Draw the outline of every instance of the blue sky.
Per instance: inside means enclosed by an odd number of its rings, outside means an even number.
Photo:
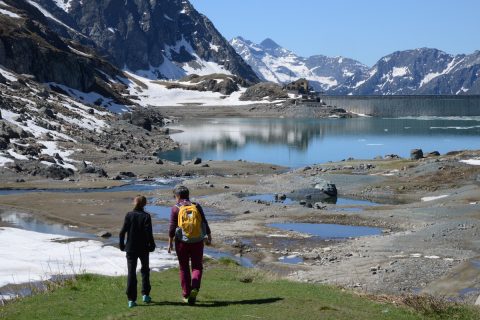
[[[437,48],[452,54],[469,53],[480,49],[480,0],[474,0],[300,0],[190,0],[196,9],[210,18],[218,29],[228,40],[238,35],[258,43],[268,36],[284,47],[304,56],[319,54],[334,56],[339,55],[356,59],[368,65],[372,65],[380,58],[395,51],[423,47]]]

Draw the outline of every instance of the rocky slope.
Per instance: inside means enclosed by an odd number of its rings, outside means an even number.
[[[206,75],[213,73],[227,73],[237,75],[253,82],[259,81],[257,76],[228,43],[207,17],[201,14],[186,0],[140,0],[134,1],[112,0],[31,0],[49,12],[53,17],[78,32],[69,32],[70,38],[88,45],[90,40],[94,42],[96,49],[104,54],[108,60],[120,68],[135,71],[143,70],[143,74],[153,78],[179,79],[188,74]]]
[[[54,83],[61,84],[80,91],[87,92],[94,91],[106,97],[111,101],[129,105],[129,101],[122,97],[118,89],[109,84],[110,79],[120,76],[122,72],[94,54],[89,48],[61,37],[50,28],[48,19],[35,7],[25,0],[5,0],[0,5],[3,11],[0,17],[0,65],[4,68],[20,74],[27,74],[39,83]]]
[[[164,117],[160,115],[144,115],[137,103],[130,100],[129,90],[134,82],[123,72],[98,56],[94,50],[64,37],[53,31],[52,20],[28,1],[18,0],[0,1],[0,105],[0,162],[1,174],[20,176],[38,175],[58,179],[66,178],[81,172],[86,174],[103,175],[108,174],[95,165],[79,161],[87,155],[106,162],[109,157],[133,157],[151,155],[159,149],[172,148],[174,144],[161,128]],[[122,112],[131,109],[136,109],[131,119],[125,120],[111,111]]]

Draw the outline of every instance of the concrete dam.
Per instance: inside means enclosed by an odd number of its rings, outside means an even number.
[[[338,107],[354,113],[382,117],[405,117],[409,116],[413,117],[424,116],[480,116],[480,95],[406,95],[384,96],[330,96],[321,96],[322,101],[328,105]]]

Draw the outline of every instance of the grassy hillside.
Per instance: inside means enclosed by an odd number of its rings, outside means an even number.
[[[205,271],[203,285],[196,306],[189,306],[182,303],[177,269],[152,274],[152,293],[153,303],[147,305],[140,303],[136,308],[128,309],[125,289],[126,277],[107,277],[92,275],[83,275],[61,287],[54,290],[9,303],[0,309],[0,319],[133,319],[303,319],[397,319],[480,319],[480,313],[474,308],[451,305],[434,305],[430,302],[415,300],[416,308],[424,310],[418,311],[411,308],[396,306],[390,303],[380,303],[332,287],[298,283],[275,279],[263,273],[227,264],[209,264]]]

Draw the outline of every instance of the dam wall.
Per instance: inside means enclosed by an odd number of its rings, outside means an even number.
[[[354,113],[382,117],[403,117],[410,116],[414,117],[423,116],[480,116],[480,95],[418,95],[374,96],[327,96],[321,96],[322,101],[328,105],[343,109]]]

